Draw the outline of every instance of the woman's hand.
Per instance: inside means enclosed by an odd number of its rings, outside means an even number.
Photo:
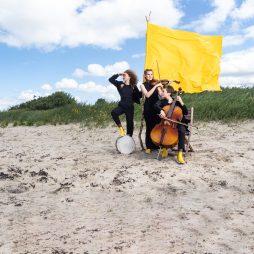
[[[161,118],[165,118],[166,116],[165,112],[162,110],[161,111],[159,115]]]
[[[156,88],[160,87],[163,88],[163,84],[162,86],[161,82],[155,85]]]

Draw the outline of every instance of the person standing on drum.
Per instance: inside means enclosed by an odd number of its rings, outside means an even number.
[[[150,136],[151,132],[155,125],[159,123],[160,119],[154,109],[154,105],[158,100],[159,99],[158,95],[160,95],[161,91],[162,90],[157,88],[161,87],[162,89],[162,84],[160,83],[153,85],[154,81],[153,76],[153,70],[151,69],[145,69],[144,72],[144,76],[145,82],[141,85],[141,89],[142,93],[145,97],[144,110],[143,115],[144,113],[144,117],[146,124],[146,133],[145,138],[146,148],[145,153],[150,153],[152,149],[158,149],[158,148],[152,141]]]
[[[120,136],[124,136],[125,132],[122,126],[121,122],[119,118],[120,115],[124,114],[126,115],[127,131],[127,135],[131,136],[132,138],[134,127],[134,102],[138,103],[139,104],[140,103],[140,99],[142,96],[141,92],[139,90],[136,85],[137,85],[138,80],[137,76],[134,71],[130,70],[127,70],[123,73],[116,74],[109,78],[109,82],[116,86],[121,98],[119,104],[118,102],[118,107],[112,110],[111,114],[113,119],[119,128],[120,134]],[[118,81],[117,78],[121,76],[122,77],[122,81]]]

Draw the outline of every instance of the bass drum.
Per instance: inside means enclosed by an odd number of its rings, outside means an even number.
[[[127,135],[117,138],[115,145],[116,145],[116,150],[122,154],[130,154],[135,151],[135,143],[133,138],[128,135]]]

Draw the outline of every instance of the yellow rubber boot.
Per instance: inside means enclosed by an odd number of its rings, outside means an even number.
[[[150,154],[151,153],[151,149],[146,149],[145,152],[146,154]]]
[[[179,151],[177,157],[177,162],[180,164],[185,164],[185,161],[183,157],[183,153]]]
[[[120,137],[124,136],[125,134],[123,127],[119,127],[120,135]]]
[[[162,155],[161,153],[162,158],[164,158],[168,157],[168,152],[166,148],[162,148]]]

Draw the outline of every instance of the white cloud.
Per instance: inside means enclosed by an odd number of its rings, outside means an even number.
[[[211,2],[214,9],[212,12],[208,13],[203,16],[198,20],[193,22],[189,25],[184,26],[187,28],[194,28],[196,31],[201,32],[213,32],[217,30],[225,21],[228,18],[235,6],[235,4],[234,0],[220,1],[222,0],[213,0],[209,2]]]
[[[88,82],[83,84],[80,84],[79,86],[79,90],[84,92],[89,98],[89,96],[90,93],[95,93],[97,99],[100,98],[104,98],[108,100],[113,101],[119,100],[119,95],[115,86],[111,85],[103,86],[105,85],[96,84],[95,82],[91,81]]]
[[[49,84],[44,84],[41,86],[42,90],[49,91],[53,90],[52,89],[52,86]]]
[[[129,64],[125,61],[120,61],[122,62],[117,62],[111,65],[106,65],[104,68],[102,65],[98,64],[89,64],[87,68],[88,70],[86,73],[87,76],[96,76],[107,77],[115,73],[119,73],[125,71],[125,70],[130,68]]]
[[[254,60],[253,62],[254,56],[254,47],[244,50],[226,54],[222,56],[221,63],[221,75],[220,80],[223,86],[240,86],[244,84],[247,85],[253,85],[254,83]]]
[[[81,98],[78,96],[76,96],[74,97],[77,102],[80,103],[81,102]]]
[[[103,85],[99,85],[92,81],[89,81],[89,82],[82,84],[80,84],[78,89],[82,91],[89,92],[93,92],[104,93],[113,92],[117,89],[112,85],[104,86]]]
[[[18,104],[18,101],[14,99],[6,98],[0,98],[0,111],[6,110],[10,107],[14,105]]]
[[[242,20],[252,18],[254,17],[254,0],[246,0],[244,1],[243,1],[240,7],[235,9],[232,13],[231,15],[233,18]]]
[[[254,56],[254,47],[244,50],[226,54],[222,56],[221,67],[222,72],[224,75],[233,74],[249,74],[253,73],[254,75],[254,60],[253,62]]]
[[[43,94],[42,97],[44,97],[52,95],[52,92],[47,92]]]
[[[244,76],[221,76],[220,78],[220,82],[221,86],[226,87],[253,87],[254,85],[254,75],[246,75]]]
[[[27,90],[21,91],[19,95],[15,98],[0,98],[0,110],[5,110],[12,106],[20,104],[24,102],[39,98],[37,97],[41,97],[48,96],[52,94],[51,92],[45,92],[44,94],[40,94],[39,92],[34,91],[30,89],[31,90]],[[46,90],[45,88],[44,90]]]
[[[24,90],[26,91],[22,91],[18,97],[18,100],[23,101],[27,101],[32,100],[41,96],[39,92],[35,92],[32,90]]]
[[[232,33],[236,33],[240,31],[241,27],[241,22],[240,22],[237,20],[233,20],[231,26],[230,30]]]
[[[86,75],[91,76],[106,76],[106,71],[104,67],[99,64],[89,64],[88,67],[88,73],[87,71]]]
[[[244,30],[245,34],[246,39],[247,38],[254,39],[254,25],[249,27],[248,27]]]
[[[145,53],[137,53],[139,54],[134,54],[130,57],[135,58],[141,58],[145,57]]]
[[[57,47],[75,47],[81,45],[93,45],[105,48],[110,48],[119,49],[125,40],[133,38],[138,38],[145,35],[146,25],[145,16],[152,12],[151,22],[169,27],[175,27],[179,22],[183,14],[176,6],[175,1],[171,0],[160,0],[159,4],[153,0],[106,0],[102,1],[70,0],[66,1],[58,0],[21,0],[1,0],[0,31],[0,42],[17,47],[35,47],[47,50],[51,50]]]
[[[235,46],[243,44],[246,40],[246,37],[242,35],[231,35],[227,36],[224,36],[223,39],[223,47],[231,46]]]
[[[241,33],[236,34],[232,35],[224,36],[223,39],[223,45],[224,47],[231,46],[235,46],[244,44],[247,40],[253,40],[254,38],[254,26],[250,26],[243,29],[242,29]]]
[[[58,89],[74,89],[78,87],[78,83],[75,80],[71,79],[64,78],[60,81],[56,82],[55,87]]]
[[[85,71],[79,68],[76,68],[72,74],[72,76],[73,76],[77,78],[83,78],[85,75]]]

